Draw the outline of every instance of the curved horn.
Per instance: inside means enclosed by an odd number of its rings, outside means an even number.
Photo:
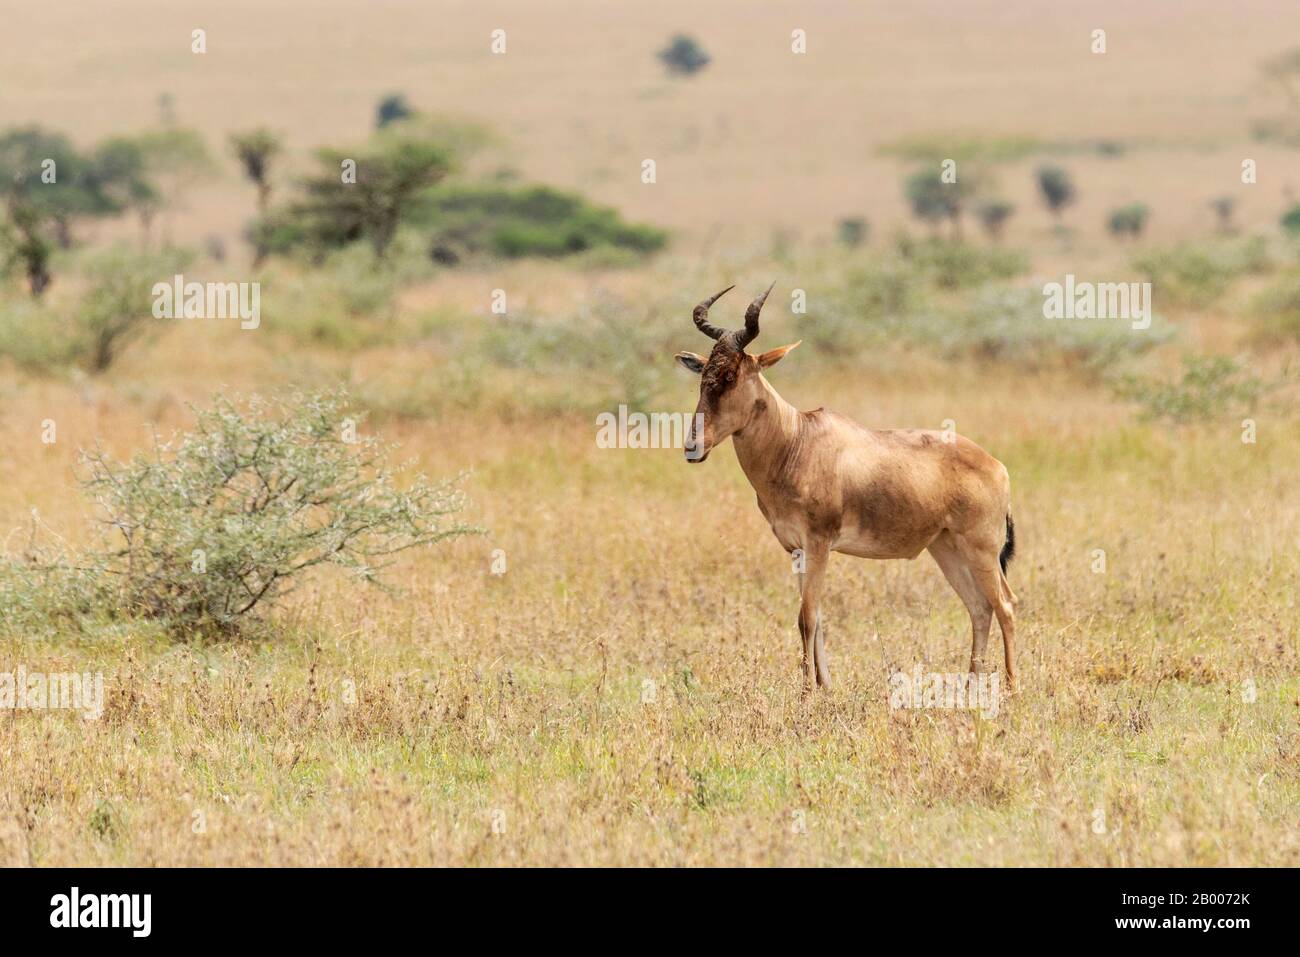
[[[754,300],[746,310],[745,319],[745,326],[743,330],[736,333],[736,343],[739,348],[743,348],[755,339],[759,333],[759,315],[766,299],[774,287],[774,281],[764,293]]]
[[[713,340],[717,340],[726,334],[726,330],[713,325],[707,321],[708,310],[719,298],[732,289],[734,284],[704,300],[693,309],[693,320],[698,329]]]

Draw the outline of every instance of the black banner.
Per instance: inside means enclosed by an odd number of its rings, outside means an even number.
[[[204,870],[74,870],[0,871],[0,917],[8,947],[29,941],[54,943],[75,936],[79,944],[114,941],[120,945],[282,943],[294,946],[358,944],[439,927],[478,928],[484,943],[519,938],[557,942],[588,936],[595,927],[609,927],[608,942],[661,935],[735,943],[796,925],[869,940],[893,934],[935,934],[934,945],[971,944],[986,933],[992,942],[1016,939],[1074,943],[1101,939],[1186,944],[1196,940],[1227,946],[1294,935],[1295,873],[1283,870],[1029,870],[696,871]]]

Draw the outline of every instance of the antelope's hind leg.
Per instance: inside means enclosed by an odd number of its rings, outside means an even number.
[[[956,546],[949,532],[945,531],[927,548],[945,576],[960,597],[970,616],[972,629],[972,644],[970,672],[979,673],[985,670],[984,659],[993,613],[993,609],[981,588],[976,583],[967,563]]]
[[[821,612],[818,608],[815,623],[815,632],[814,647],[817,683],[828,690],[830,686],[830,678],[827,658],[824,646],[824,626]]]
[[[1001,571],[998,556],[999,544],[994,544],[981,550],[972,545],[969,539],[958,539],[958,548],[969,570],[971,576],[989,603],[998,621],[1003,640],[1006,677],[1009,690],[1013,693],[1017,690],[1017,679],[1014,664],[1014,597]]]

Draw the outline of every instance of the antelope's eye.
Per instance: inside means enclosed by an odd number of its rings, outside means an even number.
[[[733,384],[735,380],[735,376],[734,372],[727,371],[724,376],[724,383],[729,386]]]

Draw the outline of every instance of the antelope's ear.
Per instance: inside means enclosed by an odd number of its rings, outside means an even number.
[[[702,373],[706,361],[704,357],[692,352],[679,352],[674,357],[677,363],[687,370],[698,375]]]
[[[760,369],[765,369],[777,363],[789,352],[801,344],[801,340],[794,343],[765,352],[757,357],[757,361]]]

